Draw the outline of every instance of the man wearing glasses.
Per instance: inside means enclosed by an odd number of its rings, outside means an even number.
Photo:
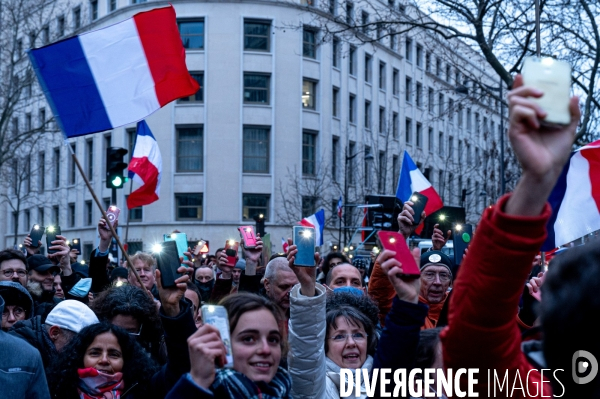
[[[0,281],[10,281],[20,283],[23,287],[27,287],[28,277],[25,255],[19,251],[11,249],[8,249],[0,251]]]
[[[447,255],[440,251],[427,251],[420,257],[421,283],[419,301],[429,306],[429,311],[422,329],[435,328],[441,312],[448,295],[448,289],[452,280],[452,275],[451,270],[454,264]]]

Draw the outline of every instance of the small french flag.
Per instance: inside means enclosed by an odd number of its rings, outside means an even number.
[[[439,195],[428,180],[425,177],[417,167],[412,159],[405,150],[396,195],[396,197],[403,202],[408,201],[410,198],[413,192],[418,192],[426,196],[428,199],[426,206],[424,210],[427,216],[442,208],[443,206],[443,202]]]
[[[69,38],[47,46],[29,51],[29,57],[53,114],[66,137],[74,137],[106,130],[141,120],[173,100],[195,94],[200,86],[190,75],[185,64],[185,53],[177,25],[175,11],[172,5],[140,13],[117,24]]]
[[[565,166],[548,200],[552,208],[552,215],[547,225],[547,238],[541,249],[547,251],[568,243],[600,229],[600,139],[585,146],[572,153],[569,161]]]
[[[288,251],[289,244],[288,243],[286,239],[282,237],[282,248],[284,253],[287,253]]]
[[[315,228],[315,241],[317,246],[323,245],[323,234],[325,222],[325,213],[323,208],[314,214],[302,219],[299,223],[304,226],[311,227]]]
[[[127,203],[128,209],[132,209],[152,203],[159,199],[160,186],[162,170],[162,159],[159,147],[146,122],[142,120],[137,125],[137,133],[136,140],[131,160],[128,167],[128,176],[142,185],[130,194],[127,199]]]

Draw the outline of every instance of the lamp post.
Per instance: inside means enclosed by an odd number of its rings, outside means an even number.
[[[349,176],[348,163],[358,155],[362,153],[364,156],[364,161],[370,162],[374,160],[374,156],[366,148],[364,151],[353,154],[348,154],[349,147],[347,147],[345,158],[345,162],[344,193],[343,206],[344,210],[343,214],[344,222],[344,242],[342,245],[341,238],[342,220],[340,220],[340,227],[339,236],[340,246],[346,244],[347,238],[347,227],[345,222],[346,218],[346,212],[348,205],[347,203],[348,199],[349,184],[348,179]],[[366,169],[364,173],[367,173]]]
[[[500,135],[499,139],[500,147],[500,178],[501,184],[500,195],[503,195],[505,192],[505,188],[504,153],[504,111],[503,88],[503,81],[500,76],[499,86],[497,87],[491,86],[477,82],[472,81],[489,90],[497,92],[498,94],[500,105]],[[465,81],[463,85],[456,87],[455,90],[458,93],[468,95],[469,90],[466,86],[467,81]]]

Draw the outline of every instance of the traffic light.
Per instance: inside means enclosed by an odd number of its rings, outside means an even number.
[[[126,179],[123,175],[123,170],[128,166],[123,160],[124,155],[128,152],[125,148],[112,147],[108,147],[106,151],[106,188],[116,188],[114,189],[122,188]]]
[[[263,214],[258,214],[254,216],[254,220],[256,221],[256,226],[255,230],[258,235],[259,233],[262,238],[265,234],[265,219]]]

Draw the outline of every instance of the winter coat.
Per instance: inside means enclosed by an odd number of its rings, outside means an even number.
[[[56,348],[51,340],[43,322],[41,316],[36,316],[30,319],[17,322],[8,332],[12,336],[20,338],[28,342],[32,346],[38,350],[42,358],[44,368],[48,367],[53,359],[58,355]]]
[[[542,394],[541,374],[528,361],[521,349],[521,334],[515,318],[523,285],[531,270],[531,262],[546,238],[546,224],[551,214],[550,205],[546,205],[541,215],[536,217],[520,217],[507,214],[503,211],[510,195],[506,195],[494,206],[485,210],[455,283],[449,310],[449,325],[441,334],[444,362],[444,367],[454,369],[469,368],[509,370],[508,381],[514,381],[514,373],[519,372],[520,376],[527,376],[525,392]],[[480,378],[476,389],[481,397],[487,396],[487,378]],[[543,394],[547,397],[553,392],[546,376],[543,385]],[[524,395],[520,389],[514,391]],[[461,388],[466,389],[466,383]]]

